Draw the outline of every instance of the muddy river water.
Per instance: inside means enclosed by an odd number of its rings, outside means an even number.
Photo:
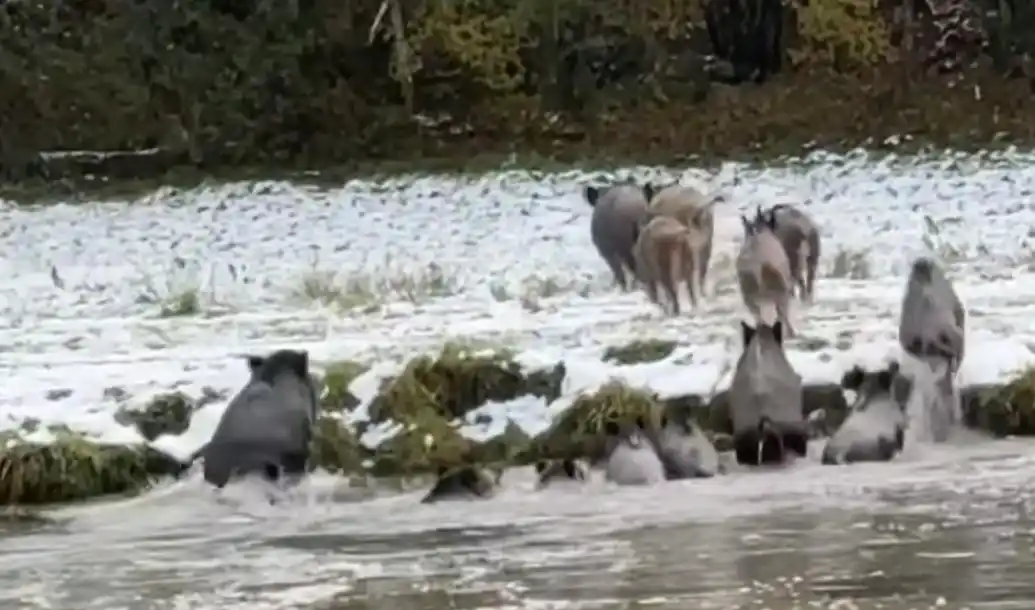
[[[1035,478],[1035,445],[1019,441],[995,441],[965,437],[936,448],[916,446],[895,464],[828,467],[805,461],[780,470],[742,471],[712,480],[671,483],[645,489],[617,488],[599,481],[532,491],[531,472],[508,472],[503,490],[491,500],[418,505],[421,490],[362,492],[328,476],[314,478],[300,494],[272,507],[262,501],[260,490],[243,483],[218,498],[194,479],[158,488],[143,497],[58,511],[56,524],[10,529],[0,545],[0,603],[4,608],[147,609],[270,608],[472,610],[478,608],[826,608],[895,609],[956,608],[987,609],[1031,608],[1035,596],[1032,507]]]

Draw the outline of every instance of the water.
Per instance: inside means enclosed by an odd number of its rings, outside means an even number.
[[[419,505],[423,489],[362,491],[330,476],[316,476],[291,500],[269,507],[261,490],[239,485],[219,499],[195,478],[162,486],[138,498],[61,508],[47,525],[6,525],[0,538],[0,608],[150,609],[541,608],[1029,608],[1033,599],[1030,507],[1035,471],[1033,443],[964,436],[943,447],[911,447],[895,463],[824,468],[816,456],[792,466],[639,489],[617,489],[601,482],[534,492],[529,472],[507,472],[502,493],[488,502]],[[511,174],[466,182],[426,179],[409,184],[350,184],[338,191],[315,191],[282,184],[240,185],[217,191],[155,195],[146,206],[115,203],[0,212],[0,374],[0,428],[18,426],[26,416],[130,443],[139,436],[111,420],[118,403],[103,391],[116,385],[138,401],[169,388],[235,390],[247,375],[239,354],[286,346],[308,348],[318,360],[347,358],[379,362],[457,339],[498,343],[561,357],[570,366],[565,390],[572,394],[614,374],[670,394],[689,384],[709,386],[719,374],[708,368],[736,331],[739,302],[727,276],[738,229],[737,208],[717,210],[717,294],[700,312],[666,320],[639,294],[617,294],[588,240],[588,207],[577,198],[586,175],[546,177]],[[824,258],[816,305],[801,312],[803,339],[789,342],[790,361],[809,380],[833,380],[866,353],[885,355],[893,344],[904,272],[912,256],[932,250],[945,261],[970,312],[964,382],[994,381],[1033,361],[1031,246],[1035,159],[1017,155],[994,159],[947,158],[895,165],[851,158],[823,166],[743,172],[730,193],[740,210],[762,201],[806,194],[824,237]],[[315,270],[347,279],[378,278],[373,301],[349,313],[298,299],[299,277]],[[601,365],[602,348],[646,336],[681,340],[682,359],[659,368]],[[185,287],[200,288],[202,315],[163,319],[151,295]],[[223,404],[215,403],[194,417],[189,453],[214,425]],[[837,267],[838,252],[864,255],[869,270],[852,278]],[[922,241],[925,214],[942,229],[935,245]],[[445,276],[433,287],[426,276],[436,269]]]
[[[939,448],[917,448],[897,463],[833,468],[803,461],[786,468],[740,472],[711,480],[675,482],[648,488],[619,488],[603,483],[599,474],[586,485],[560,485],[534,493],[530,471],[508,472],[501,493],[488,501],[418,505],[422,490],[383,493],[361,501],[330,476],[317,477],[299,497],[271,508],[256,489],[242,483],[219,500],[195,479],[167,486],[136,499],[67,509],[55,515],[59,523],[7,536],[0,547],[0,602],[6,608],[156,609],[161,608],[418,608],[429,610],[492,608],[983,608],[1022,608],[1035,594],[1031,579],[1035,458],[1030,442],[992,442],[967,438]]]

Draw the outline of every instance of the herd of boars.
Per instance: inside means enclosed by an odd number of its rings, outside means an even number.
[[[784,340],[794,334],[787,311],[793,297],[812,301],[821,246],[818,227],[804,211],[785,203],[741,217],[744,236],[735,267],[741,296],[755,324],[741,323],[741,348],[727,397],[736,463],[747,466],[782,463],[805,457],[811,422],[803,411],[802,380],[786,355]],[[961,416],[955,378],[964,354],[965,311],[949,279],[934,261],[920,257],[911,266],[901,310],[898,341],[911,366],[892,361],[882,370],[868,371],[856,366],[844,374],[840,386],[856,395],[842,424],[827,440],[821,457],[824,464],[890,460],[902,450],[907,426],[919,438],[941,443]],[[618,184],[603,188],[586,187],[583,198],[594,208],[590,225],[592,240],[622,291],[641,285],[650,299],[660,305],[659,284],[671,313],[679,314],[679,286],[686,283],[693,306],[704,294],[714,239],[714,206],[725,199],[706,196],[692,187]],[[247,358],[251,378],[229,403],[210,441],[190,458],[204,460],[204,479],[219,489],[238,476],[253,475],[284,483],[297,482],[309,469],[319,390],[305,351],[280,350],[268,355]],[[720,474],[718,452],[689,414],[666,413],[659,421],[606,422],[603,428],[602,451],[585,464],[580,460],[543,461],[535,467],[540,488],[556,481],[585,481],[589,467],[601,471],[605,479],[620,485],[648,485],[670,480],[710,477]],[[424,501],[491,496],[501,479],[477,468],[442,471]]]

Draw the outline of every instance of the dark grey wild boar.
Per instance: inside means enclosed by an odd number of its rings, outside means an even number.
[[[583,194],[586,201],[594,208],[591,220],[591,238],[598,252],[612,271],[616,283],[625,291],[631,288],[631,277],[627,276],[627,271],[635,272],[635,263],[633,259],[633,249],[638,237],[640,228],[647,211],[647,195],[642,187],[629,184],[620,184],[607,187],[586,186]]]
[[[950,429],[961,420],[959,396],[954,381],[965,354],[965,310],[955,290],[943,271],[934,261],[928,258],[919,258],[912,264],[903,301],[899,331],[899,342],[904,352],[925,365],[935,380],[935,393],[930,414],[933,423],[932,430],[935,442],[945,441]]]
[[[900,373],[898,362],[892,362],[882,371],[868,372],[857,366],[846,372],[841,381],[842,389],[855,391],[856,397],[846,418],[824,447],[822,458],[823,464],[840,464],[871,461],[888,461],[902,451],[906,427],[908,422],[907,407],[914,389],[912,381]]]
[[[564,481],[585,482],[588,477],[585,469],[579,461],[574,459],[560,459],[558,460],[541,460],[536,463],[535,468],[538,488],[543,488],[557,481]]]
[[[669,185],[659,189],[648,183],[644,188],[649,200],[648,215],[653,216],[667,216],[675,219],[688,228],[694,236],[694,258],[696,265],[692,272],[702,295],[706,289],[706,281],[713,249],[715,219],[713,207],[725,199],[720,194],[709,197],[692,187],[679,185]],[[687,282],[691,281],[688,275]]]
[[[715,447],[696,423],[688,415],[678,419],[666,413],[661,419],[660,429],[657,435],[657,451],[664,468],[666,479],[671,480],[712,477],[719,473],[719,455]]]
[[[788,336],[794,336],[795,332],[790,322],[789,314],[792,285],[790,264],[785,251],[774,231],[772,216],[763,215],[759,207],[753,221],[742,215],[741,220],[744,227],[745,237],[736,261],[737,276],[741,294],[746,307],[758,323],[772,326],[778,321],[783,323]]]
[[[431,503],[447,500],[486,499],[492,496],[499,482],[500,476],[492,477],[483,469],[473,466],[450,468],[440,466],[437,470],[436,479],[432,489],[422,498],[421,503]]]
[[[767,211],[771,218],[770,223],[788,258],[791,277],[797,285],[800,297],[809,302],[814,298],[815,281],[820,253],[820,237],[818,229],[812,220],[805,212],[789,204],[776,204]]]
[[[308,353],[304,351],[279,350],[267,356],[249,356],[247,361],[252,376],[247,384],[229,403],[221,418],[211,439],[195,456],[204,458],[204,480],[221,489],[234,476],[258,474],[271,481],[285,479],[296,481],[304,476],[309,456],[312,431],[317,412],[317,396],[309,371]]]
[[[642,228],[634,248],[633,257],[637,277],[651,301],[663,307],[658,292],[659,284],[666,294],[670,311],[674,315],[679,315],[681,309],[679,301],[679,285],[686,279],[692,306],[697,306],[700,287],[695,280],[692,270],[696,268],[697,262],[694,255],[696,242],[694,234],[679,222],[669,217],[659,216],[652,219]]]
[[[638,418],[634,424],[621,425],[613,421],[609,421],[604,425],[605,438],[604,467],[606,480],[622,485],[650,485],[666,480],[664,465],[658,455],[657,448],[648,426],[642,418]]]
[[[783,330],[780,321],[771,326],[762,324],[752,327],[742,322],[743,351],[737,362],[729,393],[729,410],[733,431],[736,459],[739,464],[752,465],[782,463],[793,454],[804,457],[807,452],[809,428],[803,413],[802,380],[790,364],[783,347]]]

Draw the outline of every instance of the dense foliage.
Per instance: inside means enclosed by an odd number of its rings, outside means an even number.
[[[1023,59],[1032,46],[1033,9],[1007,0],[924,0],[906,5],[890,0],[716,0],[470,0],[8,0],[0,10],[0,161],[8,178],[40,172],[37,152],[59,150],[131,150],[154,147],[175,152],[173,159],[209,167],[261,163],[320,165],[369,159],[530,148],[540,152],[573,146],[625,155],[618,145],[670,150],[675,141],[687,152],[764,143],[775,120],[778,133],[813,130],[803,116],[778,117],[782,101],[805,85],[830,88],[829,95],[862,95],[881,108],[901,80],[898,65],[911,66],[908,79],[917,79],[939,54],[962,58],[951,69],[964,70],[977,58],[991,55],[1000,74],[1027,75]],[[952,37],[936,27],[937,13],[971,11]],[[869,125],[856,125],[832,137],[863,134]],[[740,126],[753,133],[742,136],[721,131]],[[622,128],[640,139],[618,137]],[[916,62],[901,52],[915,49]],[[787,105],[797,113],[801,99]]]

